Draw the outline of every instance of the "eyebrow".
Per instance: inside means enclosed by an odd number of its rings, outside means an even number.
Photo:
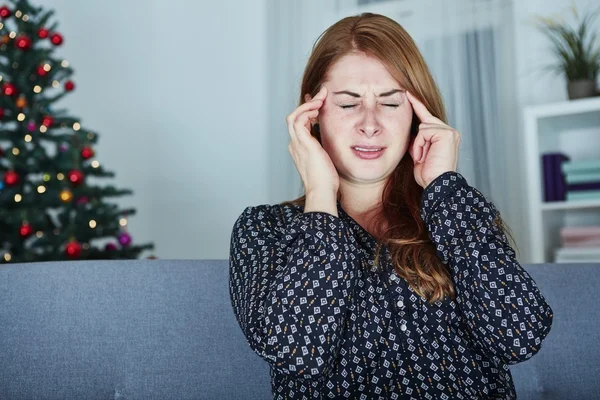
[[[333,92],[334,95],[346,94],[356,98],[360,98],[362,96],[359,94],[346,90],[341,90],[343,91]],[[393,89],[391,90],[380,94],[376,97],[387,97],[399,92],[403,92],[403,90],[397,89]]]

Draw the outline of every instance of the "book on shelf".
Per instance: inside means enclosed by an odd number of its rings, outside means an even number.
[[[570,157],[563,153],[558,152],[542,154],[542,165],[544,188],[544,202],[563,201],[566,199],[566,191],[567,191],[565,178],[561,168],[562,163],[570,160]]]
[[[566,174],[577,172],[596,172],[600,171],[600,159],[583,159],[585,160],[568,161],[562,164],[561,168],[563,173]]]

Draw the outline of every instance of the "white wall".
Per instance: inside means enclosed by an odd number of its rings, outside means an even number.
[[[108,169],[116,173],[115,179],[105,182],[134,190],[134,195],[121,198],[120,204],[137,208],[138,214],[130,219],[129,228],[136,242],[154,241],[157,249],[144,255],[154,254],[160,258],[227,259],[232,224],[246,205],[268,203],[267,152],[267,106],[266,1],[211,1],[159,0],[99,1],[43,0],[43,7],[56,9],[55,19],[66,39],[61,52],[75,70],[74,79],[78,88],[62,103],[89,128],[98,132],[97,159]]]

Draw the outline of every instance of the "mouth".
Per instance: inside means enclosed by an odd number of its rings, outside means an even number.
[[[357,157],[363,159],[376,159],[380,157],[385,151],[385,147],[371,146],[352,146],[351,148]]]

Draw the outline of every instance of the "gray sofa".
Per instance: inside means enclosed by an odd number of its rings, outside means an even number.
[[[228,261],[192,261],[136,260],[132,261],[95,261],[9,265],[0,265],[0,399],[211,399],[271,399],[268,365],[249,348],[232,313],[228,289]],[[600,283],[600,265],[583,264],[561,265],[525,265],[537,283],[555,312],[553,327],[541,351],[531,360],[511,367],[519,399],[600,399],[600,307],[597,300]]]

